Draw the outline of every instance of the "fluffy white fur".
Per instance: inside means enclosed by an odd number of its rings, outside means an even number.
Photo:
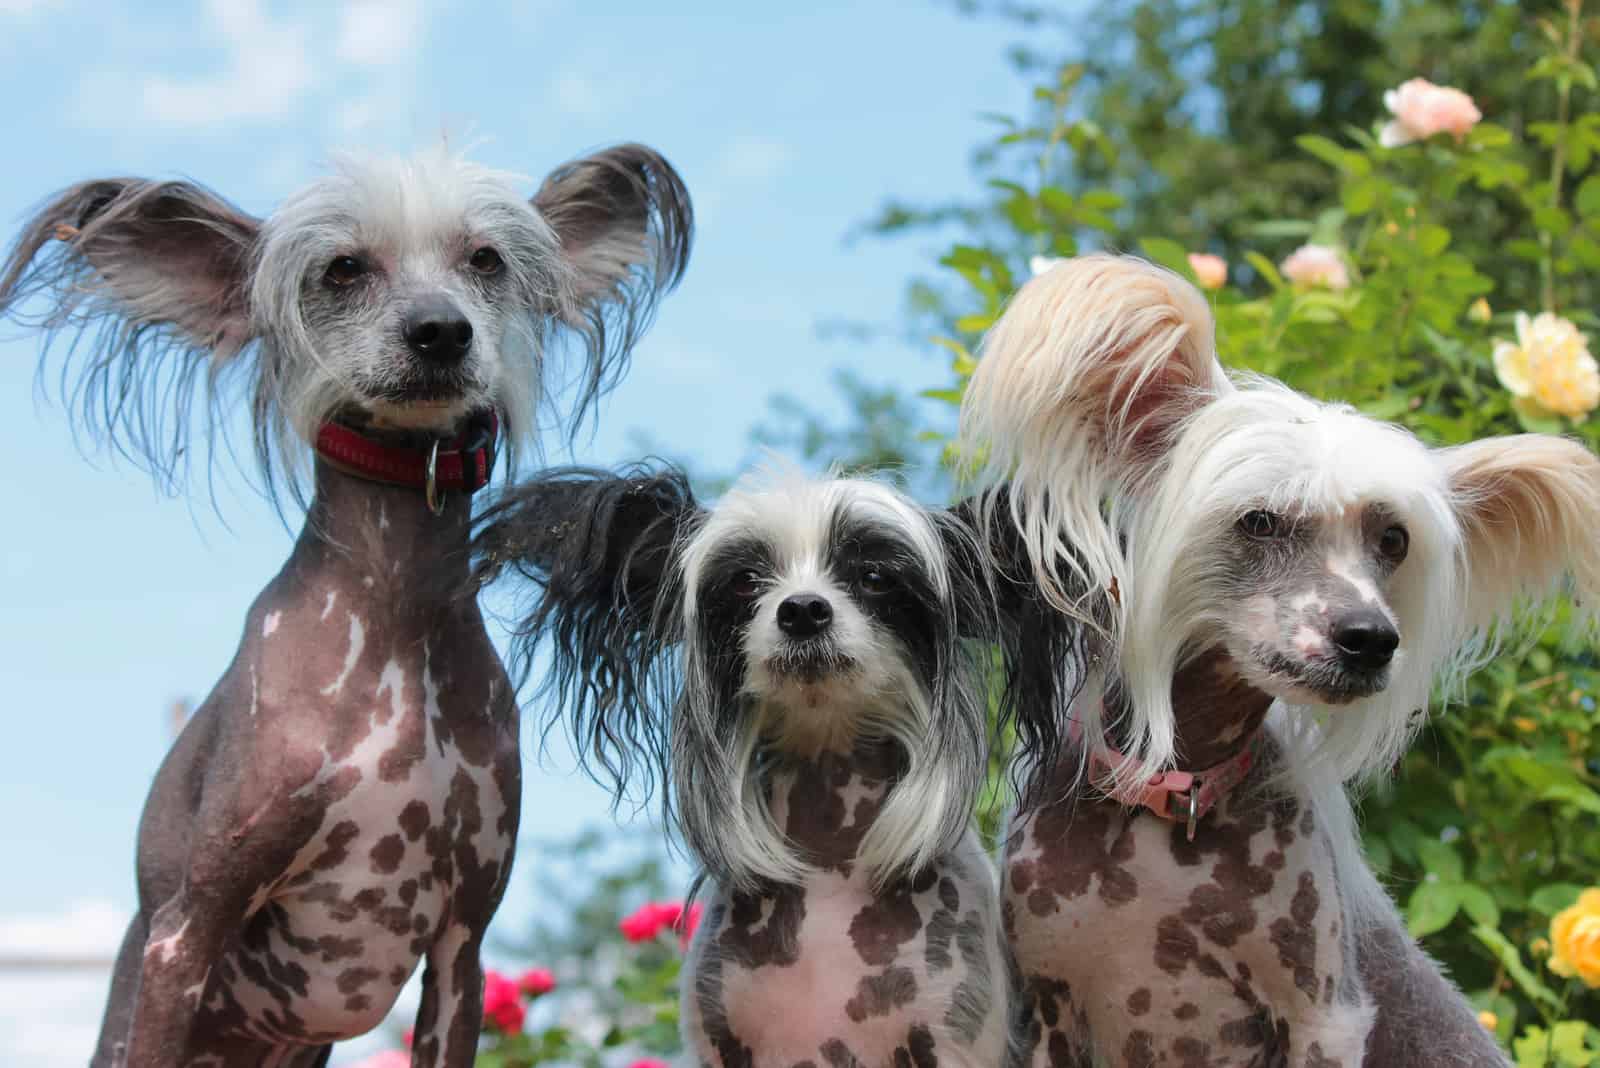
[[[791,885],[803,883],[810,870],[776,825],[768,808],[763,750],[810,755],[827,748],[847,753],[860,737],[888,738],[900,746],[907,760],[857,854],[876,886],[926,866],[954,843],[968,825],[983,771],[985,691],[958,646],[957,614],[969,610],[951,577],[946,538],[968,536],[941,515],[928,512],[887,486],[859,478],[812,479],[788,469],[741,479],[680,548],[681,618],[674,630],[685,635],[683,692],[676,714],[673,768],[678,810],[691,843],[715,840],[722,864],[740,886],[764,880]],[[907,564],[932,590],[943,667],[931,679],[918,670],[901,636],[866,614],[829,560],[831,538],[842,530],[871,529],[900,545]],[[772,561],[739,642],[738,680],[716,678],[719,662],[699,621],[699,595],[720,552],[733,541],[758,542],[768,549]],[[783,640],[775,620],[779,602],[795,593],[819,593],[833,606],[833,646],[856,666],[809,684],[774,674],[767,666]],[[723,698],[736,692],[740,711],[729,736]]]
[[[1331,710],[1298,691],[1251,678],[1287,705],[1286,729],[1302,741],[1301,758],[1325,760],[1341,781],[1388,769],[1403,749],[1435,682],[1454,683],[1520,609],[1557,593],[1570,573],[1587,620],[1600,590],[1600,461],[1575,442],[1530,434],[1432,450],[1401,428],[1364,417],[1349,406],[1317,402],[1270,380],[1244,375],[1230,382],[1215,358],[1212,319],[1202,293],[1171,272],[1131,257],[1092,255],[1065,262],[1024,285],[986,340],[961,413],[966,454],[983,457],[981,476],[990,487],[1009,481],[1009,494],[987,496],[986,522],[1012,523],[1022,536],[1040,589],[1058,608],[1107,625],[1115,672],[1129,689],[1139,775],[1171,765],[1175,754],[1170,682],[1185,657],[1228,638],[1238,624],[1240,576],[1227,573],[1220,547],[1241,515],[1257,507],[1291,515],[1334,517],[1373,501],[1388,507],[1410,530],[1411,551],[1390,580],[1386,601],[1401,639],[1387,687],[1380,692]]]

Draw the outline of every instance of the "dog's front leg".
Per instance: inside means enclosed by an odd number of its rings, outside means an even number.
[[[428,952],[423,978],[422,998],[416,1021],[413,1045],[413,1068],[471,1068],[475,1060],[483,1013],[483,973],[480,958],[481,934],[458,922],[447,929]]]

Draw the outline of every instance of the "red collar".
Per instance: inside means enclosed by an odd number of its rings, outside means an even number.
[[[1171,770],[1159,773],[1143,782],[1130,782],[1124,771],[1136,762],[1104,741],[1089,753],[1090,780],[1111,799],[1126,807],[1146,809],[1160,818],[1185,825],[1188,839],[1193,840],[1198,822],[1222,800],[1243,780],[1255,764],[1256,746],[1253,738],[1236,754],[1211,768],[1195,771]],[[1077,718],[1072,723],[1073,734],[1082,734]]]
[[[460,434],[448,440],[437,440],[429,447],[402,446],[378,441],[349,426],[332,421],[321,425],[315,444],[316,453],[338,470],[367,480],[422,490],[428,495],[430,509],[441,510],[443,492],[473,493],[487,485],[492,471],[498,427],[497,413],[490,411],[474,415]]]

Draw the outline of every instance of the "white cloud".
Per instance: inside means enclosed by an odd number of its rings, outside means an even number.
[[[737,181],[763,181],[774,177],[786,167],[794,155],[792,148],[785,142],[764,135],[746,135],[735,138],[725,146],[719,158],[718,169],[724,177]]]
[[[419,40],[423,22],[422,0],[349,0],[341,10],[337,38],[336,55],[341,61],[358,66],[383,66],[403,62],[414,53]]]
[[[259,0],[209,0],[207,12],[225,46],[227,65],[219,74],[192,79],[146,78],[141,88],[142,109],[155,120],[176,125],[205,125],[244,119],[277,118],[289,113],[314,83],[309,27],[289,19],[268,19]]]
[[[58,960],[111,959],[117,950],[129,919],[127,911],[103,899],[74,902],[61,912],[0,916],[0,960],[23,958],[38,960]]]
[[[0,15],[29,15],[58,5],[58,0],[0,0]]]

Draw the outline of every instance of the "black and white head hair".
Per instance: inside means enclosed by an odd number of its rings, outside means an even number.
[[[578,413],[614,380],[661,293],[679,280],[691,245],[692,211],[682,180],[660,155],[643,146],[622,144],[555,169],[529,200],[518,176],[477,165],[441,146],[406,159],[343,159],[332,173],[295,194],[263,221],[192,182],[119,178],[85,181],[48,200],[27,222],[0,269],[0,315],[69,339],[60,388],[84,426],[171,483],[187,451],[191,408],[200,405],[210,437],[235,394],[223,386],[240,377],[250,395],[257,459],[270,487],[280,472],[295,477],[303,448],[324,421],[337,417],[396,431],[446,436],[475,411],[497,407],[512,446],[533,434],[554,337],[565,333],[582,347]]]
[[[969,525],[952,512],[925,509],[884,484],[864,479],[768,474],[744,478],[709,511],[696,506],[679,473],[615,477],[593,472],[564,472],[521,483],[485,515],[476,546],[486,568],[516,566],[535,580],[541,593],[520,631],[525,665],[534,641],[551,639],[559,714],[570,717],[581,743],[612,774],[629,771],[642,751],[664,764],[671,783],[668,811],[697,859],[721,882],[738,887],[798,882],[808,870],[768,811],[767,773],[784,760],[881,741],[894,745],[900,766],[879,816],[861,844],[857,860],[878,884],[923,867],[963,833],[975,810],[987,763],[988,662],[997,621],[988,554],[980,551]]]
[[[1032,565],[1034,583],[1056,608],[1104,630],[1114,671],[1131,707],[1136,774],[1171,766],[1174,756],[1173,673],[1190,658],[1220,646],[1244,678],[1285,705],[1340,779],[1389,769],[1400,754],[1435,682],[1454,683],[1484,655],[1496,633],[1518,609],[1558,593],[1569,574],[1588,613],[1600,591],[1600,462],[1582,446],[1554,436],[1521,435],[1432,450],[1403,429],[1248,375],[1231,382],[1216,360],[1210,309],[1200,291],[1177,275],[1135,258],[1095,254],[1067,261],[1024,285],[987,338],[961,410],[964,445],[985,457],[985,478],[1008,489],[987,498],[986,522],[1013,530]],[[1104,728],[1091,708],[1082,710],[1089,738]]]

